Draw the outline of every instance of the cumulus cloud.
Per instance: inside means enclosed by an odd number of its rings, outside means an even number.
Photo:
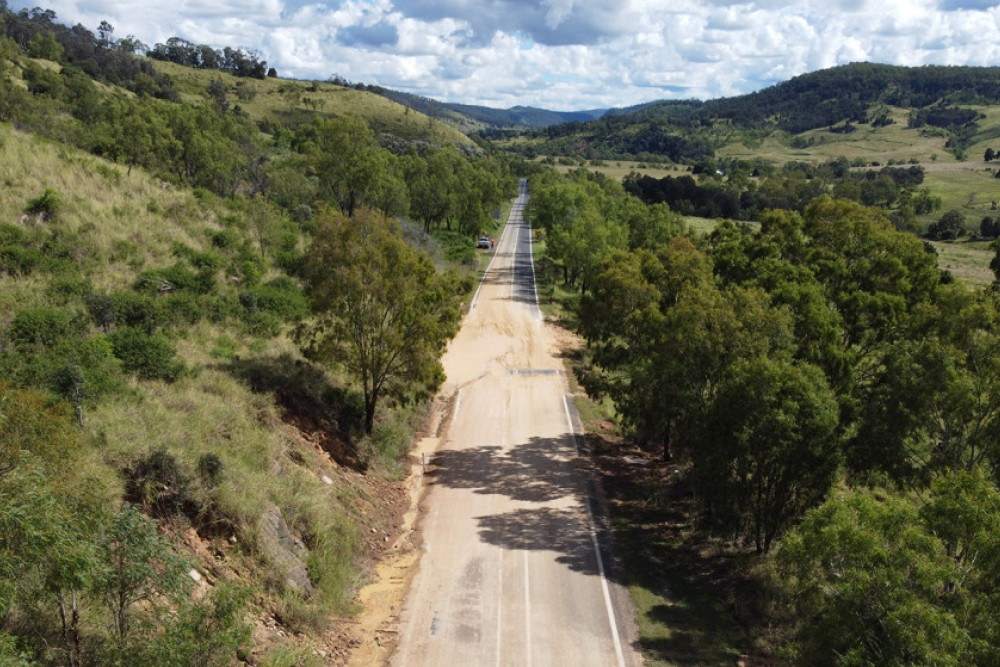
[[[117,0],[53,0],[45,4],[65,22],[96,28],[102,19],[111,21],[119,37],[131,34],[151,45],[177,35],[195,43],[253,48],[284,76],[324,79],[335,73],[350,79],[402,89],[446,101],[502,106],[527,105],[563,110],[623,106],[665,98],[709,98],[750,92],[808,71],[862,60],[909,65],[932,64],[994,64],[1000,61],[1000,8],[990,0],[940,0],[935,4],[903,0],[756,0],[736,4],[721,0],[401,0]],[[23,0],[8,0],[13,9],[36,6]]]

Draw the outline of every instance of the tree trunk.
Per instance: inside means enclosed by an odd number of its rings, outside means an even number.
[[[82,663],[82,656],[79,625],[79,613],[76,592],[72,591],[70,601],[70,616],[67,620],[66,605],[62,593],[57,594],[62,625],[62,635],[64,647],[67,653],[69,667],[79,667]]]
[[[365,395],[365,423],[364,430],[366,434],[370,434],[373,428],[377,402],[377,396],[373,393],[370,395]]]

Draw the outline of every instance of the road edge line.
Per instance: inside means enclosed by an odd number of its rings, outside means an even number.
[[[609,587],[592,512],[590,506],[590,501],[589,497],[584,499],[587,513],[589,531],[595,552],[599,575],[601,582],[603,595],[619,667],[626,667],[625,659],[612,602]],[[571,434],[576,438],[582,437],[577,431],[569,407],[569,397],[564,394],[564,409],[567,420],[567,424]]]

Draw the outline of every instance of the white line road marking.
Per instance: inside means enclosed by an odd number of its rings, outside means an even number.
[[[625,667],[625,661],[614,612],[610,597],[610,593],[599,544],[597,538],[595,525],[589,504],[589,498],[584,497],[587,513],[590,535],[595,552],[602,589],[619,667]],[[564,408],[570,433],[577,437],[575,428],[569,408],[569,398],[564,395]]]
[[[496,259],[497,251],[505,236],[510,223],[514,218],[516,212],[518,212],[518,205],[516,202],[512,207],[510,215],[505,225],[500,238],[495,247],[491,250],[492,256],[485,271],[475,294],[470,304],[469,311],[473,310],[477,305],[479,296],[486,278],[490,271],[494,260]]]
[[[534,303],[536,315],[539,319],[542,319],[542,315],[538,298],[536,278],[535,274],[533,252],[533,239],[532,228],[529,222],[528,226],[529,234],[529,250],[530,264],[532,279],[532,283],[534,295]]]
[[[526,546],[523,551],[524,577],[525,617],[525,634],[526,656],[525,663],[526,667],[532,667],[531,622],[530,591],[529,581],[528,554]]]
[[[502,644],[503,596],[503,552],[501,549],[499,557],[497,581],[497,618],[496,641],[496,663],[497,667],[502,666]]]
[[[514,270],[516,264],[512,259],[509,285],[510,289],[509,296],[512,301],[514,297],[514,289],[516,281],[516,276]],[[520,228],[519,226],[515,228],[514,247],[514,254],[516,258],[517,247],[519,240]]]

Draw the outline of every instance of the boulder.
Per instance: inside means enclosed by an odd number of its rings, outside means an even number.
[[[278,507],[272,504],[268,508],[261,522],[260,539],[260,546],[267,560],[273,564],[280,573],[286,586],[308,598],[314,591],[305,562],[308,555],[308,550],[302,541],[291,531]]]

